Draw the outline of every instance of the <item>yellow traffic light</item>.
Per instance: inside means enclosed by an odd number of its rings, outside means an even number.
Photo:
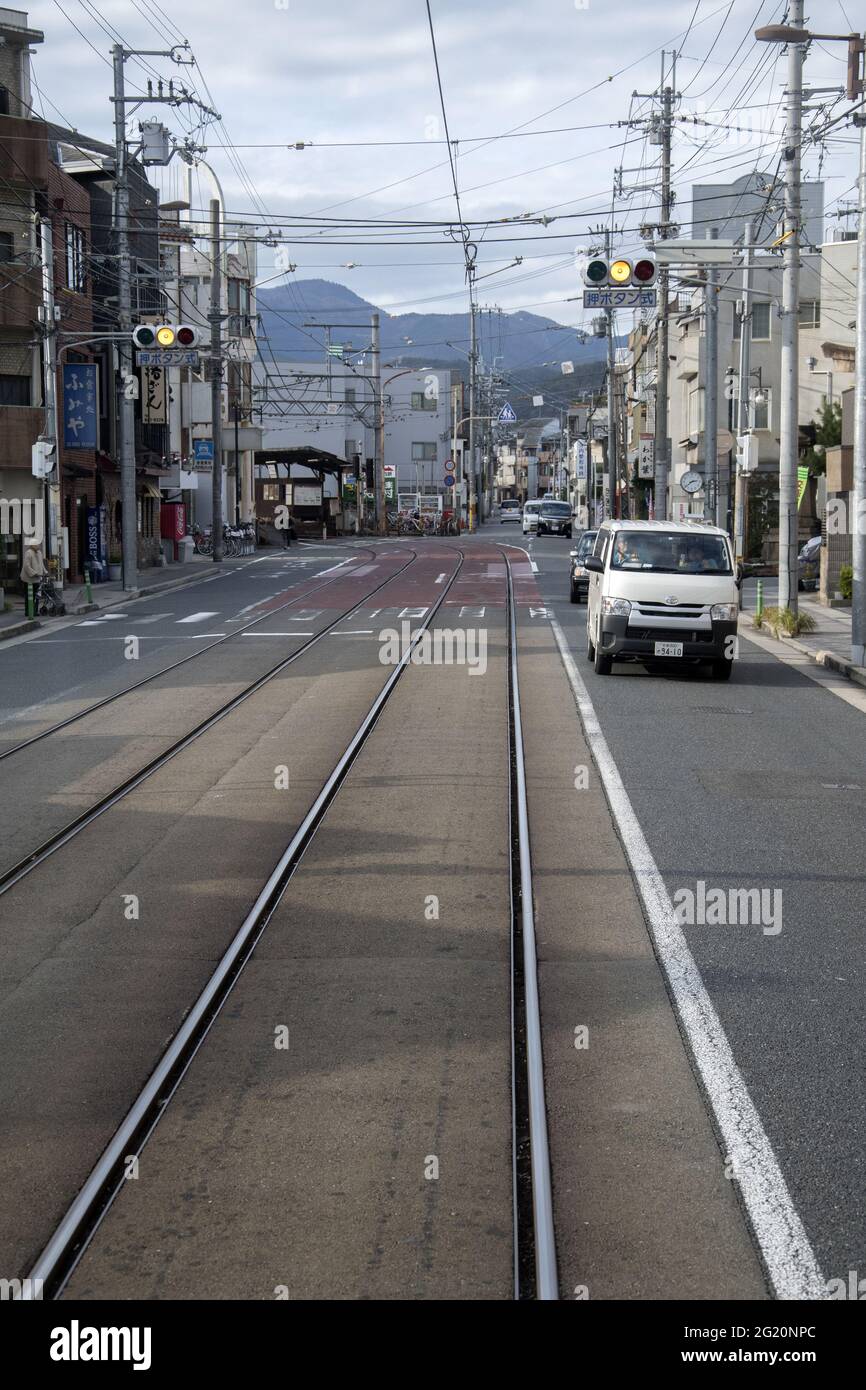
[[[625,284],[629,282],[632,272],[632,267],[630,261],[623,259],[617,259],[611,263],[609,272],[610,280],[616,284]]]
[[[157,329],[157,340],[161,347],[167,349],[172,347],[175,341],[175,332],[173,328],[167,325],[163,325]]]

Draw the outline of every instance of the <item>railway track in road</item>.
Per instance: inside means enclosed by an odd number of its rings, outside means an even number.
[[[283,899],[293,876],[410,663],[414,652],[442,609],[464,566],[465,553],[458,549],[455,567],[367,710],[197,998],[33,1266],[22,1296],[40,1287],[46,1297],[59,1297],[125,1182],[127,1163],[142,1151],[166,1110]],[[510,811],[511,943],[512,1149],[515,1298],[551,1300],[558,1297],[538,999],[531,866],[518,671],[515,602],[511,567],[507,555],[507,665],[511,806]]]
[[[409,560],[349,607],[341,612],[323,628],[284,657],[156,756],[52,835],[31,852],[0,874],[0,897],[47,859],[201,737],[319,643],[337,626],[348,619],[417,560],[417,552],[411,551]],[[37,742],[148,682],[143,681],[40,734],[27,743]],[[212,644],[207,650],[241,634],[240,629]],[[166,670],[175,670],[178,666],[203,654],[197,652]],[[288,602],[295,603],[308,598],[315,589]],[[29,745],[21,744],[8,752],[7,756]],[[286,604],[262,616],[270,618]]]
[[[307,599],[329,585],[352,575],[348,569],[344,574],[334,574],[322,584],[317,584],[283,603],[178,660],[138,681],[96,701],[66,718],[7,748],[0,750],[0,762],[19,754],[26,749],[63,730],[130,694],[168,675],[222,645],[235,639],[274,615]],[[381,552],[369,550],[370,559],[374,561]],[[413,559],[418,552],[412,552]]]

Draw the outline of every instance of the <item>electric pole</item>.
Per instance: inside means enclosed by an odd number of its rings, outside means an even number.
[[[62,591],[63,575],[62,535],[60,529],[60,462],[57,423],[57,402],[56,398],[57,376],[57,328],[55,306],[53,237],[52,222],[41,218],[39,224],[43,302],[43,399],[45,416],[44,427],[40,437],[46,444],[46,453],[51,462],[51,467],[44,475],[43,503],[46,558],[54,557],[56,561],[56,583],[58,590]]]
[[[779,607],[796,614],[798,607],[798,540],[797,479],[799,424],[799,399],[798,324],[799,302],[801,138],[803,48],[801,43],[788,42],[787,101],[783,157],[785,168],[784,184],[782,302],[781,309],[781,381],[779,483]],[[804,0],[791,0],[788,23],[795,28],[803,28]]]
[[[751,332],[751,276],[754,227],[750,220],[744,226],[743,249],[742,310],[739,315],[740,323],[738,418],[738,433],[743,440],[750,430]],[[734,518],[734,545],[736,562],[744,561],[746,544],[745,523],[745,513],[748,484],[748,476],[741,464],[736,467]],[[745,462],[744,450],[739,450],[741,461]]]
[[[118,374],[117,449],[121,478],[121,528],[123,589],[129,592],[138,588],[136,477],[135,467],[134,408],[131,337],[117,339]],[[115,158],[115,218],[118,262],[118,324],[121,334],[131,334],[132,327],[130,250],[129,245],[129,192],[125,127],[126,109],[124,66],[127,52],[121,44],[112,48],[114,83]]]
[[[470,293],[469,416],[469,531],[476,530],[480,520],[478,510],[478,480],[476,470],[476,426],[477,404],[477,313],[474,289],[474,264],[470,263],[468,267],[468,274]]]
[[[374,312],[371,317],[371,362],[374,399],[374,474],[373,481],[374,501],[373,512],[375,529],[383,535],[387,528],[387,515],[384,503],[384,405],[381,370],[380,317],[379,312]]]
[[[717,273],[711,265],[707,270],[704,292],[705,308],[705,348],[706,352],[705,375],[704,446],[704,482],[705,496],[708,502],[709,485],[711,478],[713,483],[713,506],[711,512],[705,503],[705,508],[719,525],[720,507],[718,453],[718,306]],[[717,228],[710,228],[709,236],[714,239],[717,235]]]
[[[654,443],[654,517],[661,520],[667,519],[670,454],[668,431],[669,321],[669,271],[666,263],[658,267],[658,298],[656,342],[656,355],[657,359]],[[671,137],[674,90],[670,85],[664,85],[664,71],[665,53],[662,57],[662,109],[658,134],[661,151],[661,221],[658,227],[659,238],[663,240],[670,237],[672,204],[671,181]],[[672,69],[675,83],[675,65]]]
[[[211,253],[210,308],[208,316],[211,329],[211,359],[210,363],[212,448],[213,452],[212,475],[212,523],[213,563],[220,563],[224,558],[222,470],[222,423],[221,252],[220,202],[217,198],[210,201],[211,237]]]
[[[851,661],[862,668],[866,664],[866,116],[862,109],[853,118],[860,132],[859,179],[858,204],[859,211],[858,234],[858,261],[855,366],[856,376],[854,430],[852,511],[851,521],[853,586],[852,591],[852,632]],[[858,92],[862,97],[862,84]]]

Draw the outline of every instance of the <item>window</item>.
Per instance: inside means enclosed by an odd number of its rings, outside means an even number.
[[[428,395],[425,391],[411,392],[411,410],[436,411],[438,407],[438,397],[434,395]]]
[[[0,234],[0,263],[6,263],[14,260],[14,239],[12,233],[3,231]]]
[[[769,431],[772,427],[772,388],[753,385],[750,392],[749,427],[754,430]],[[728,419],[728,427],[735,435],[739,430],[739,381],[735,376],[731,381],[731,396],[729,400]]]
[[[689,436],[699,434],[703,426],[703,388],[698,387],[690,390],[688,398],[688,432]]]
[[[771,305],[769,301],[753,301],[751,308],[751,341],[771,340]],[[739,316],[734,314],[733,339],[739,339],[741,335],[741,324]]]
[[[31,406],[31,378],[27,376],[5,375],[0,375],[0,405]]]
[[[263,500],[270,502],[280,502],[280,485],[275,483],[267,483],[263,485]]]
[[[230,336],[250,337],[251,333],[250,309],[251,305],[249,281],[231,277],[228,281],[228,309],[229,313],[228,330]]]
[[[815,328],[820,327],[820,300],[803,300],[800,304],[798,319],[799,326]]]
[[[66,260],[66,284],[68,288],[78,293],[84,293],[86,289],[85,240],[81,229],[68,221],[65,226]]]
[[[0,115],[10,115],[9,90],[4,86],[0,85]]]
[[[413,462],[435,462],[437,458],[437,443],[413,442],[412,447],[412,458]]]

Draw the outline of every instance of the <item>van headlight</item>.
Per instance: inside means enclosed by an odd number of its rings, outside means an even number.
[[[734,604],[716,604],[711,607],[710,613],[711,619],[718,621],[733,621],[737,619],[738,613],[738,605]]]
[[[606,615],[623,616],[629,616],[631,609],[631,602],[623,598],[602,597],[601,612]]]

